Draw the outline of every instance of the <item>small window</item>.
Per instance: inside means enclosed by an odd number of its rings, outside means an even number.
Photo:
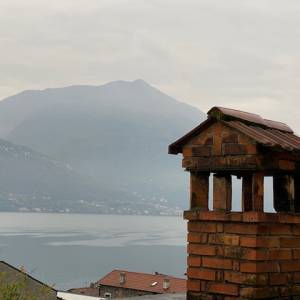
[[[108,292],[107,291],[104,295],[105,298],[112,298],[112,294]]]

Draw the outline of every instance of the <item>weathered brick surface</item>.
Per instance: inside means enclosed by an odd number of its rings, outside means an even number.
[[[215,232],[217,231],[217,227],[215,223],[201,222],[189,222],[188,224],[188,228],[189,232],[199,232],[203,233],[208,232]]]
[[[189,234],[188,232],[187,241],[190,243],[207,243],[207,233],[198,233],[190,232]]]
[[[299,248],[300,246],[300,238],[290,237],[286,237],[288,238],[281,238],[280,241],[280,246],[283,248]]]
[[[278,263],[274,261],[275,262],[241,262],[240,267],[240,271],[246,273],[263,273],[267,272],[270,273],[279,272],[280,270],[279,265]]]
[[[222,151],[224,156],[225,155],[242,155],[247,154],[247,149],[245,145],[239,144],[223,144]]]
[[[204,145],[206,146],[197,146],[192,147],[191,152],[192,152],[192,156],[197,156],[210,157],[212,152],[212,150],[211,146],[210,146]]]
[[[288,274],[284,273],[277,273],[273,274],[270,274],[270,281],[270,285],[286,285],[288,282]]]
[[[195,291],[200,292],[200,281],[198,280],[190,279],[189,281],[188,279],[187,285],[187,289],[190,291]]]
[[[222,143],[238,143],[238,135],[233,133],[225,135],[224,135],[222,139]]]
[[[190,278],[208,280],[215,280],[216,278],[216,272],[217,271],[208,269],[192,268],[188,268],[188,272],[187,273]]]
[[[250,133],[243,132],[237,124],[233,125],[231,118],[224,117],[222,111],[215,108],[210,113],[211,119],[200,128],[193,132],[190,139],[182,146],[183,157],[182,166],[193,175],[197,175],[198,180],[191,181],[191,210],[183,214],[188,221],[188,268],[187,273],[189,282],[188,287],[188,300],[238,300],[263,299],[300,300],[300,214],[295,212],[300,212],[300,176],[294,174],[296,169],[298,174],[298,164],[299,158],[288,151],[270,151],[260,146]],[[280,213],[264,213],[264,178],[268,175],[274,175],[274,209]],[[232,192],[231,175],[239,175],[242,180],[242,193],[241,198],[243,213],[231,212]],[[209,182],[205,176],[210,173],[214,175],[213,186],[213,211],[209,211],[208,206]],[[249,119],[241,120],[239,115],[236,119],[248,126]],[[203,176],[201,183],[199,176]]]
[[[268,275],[264,274],[250,274],[233,271],[225,271],[225,281],[236,283],[244,285],[259,285],[257,286],[266,285],[268,282]]]
[[[300,271],[300,261],[291,261],[287,262],[281,262],[280,264],[280,268],[281,272],[295,272]]]
[[[229,300],[238,299],[248,300],[253,299],[273,299],[300,300],[300,221],[299,216],[279,214],[266,214],[259,212],[234,213],[228,212],[195,212],[186,215],[190,220],[188,226],[189,231],[188,238],[188,268],[187,272],[188,280],[188,300],[193,299]]]
[[[195,267],[193,266],[197,267],[200,267],[201,263],[201,256],[189,255],[187,259],[188,266]]]
[[[220,258],[202,257],[202,265],[205,267],[216,269],[232,269],[232,260],[230,259]]]
[[[216,247],[214,246],[199,244],[194,244],[190,243],[188,246],[188,252],[189,254],[204,255],[212,256],[216,255]]]
[[[261,288],[247,287],[243,287],[240,289],[240,293],[241,297],[245,297],[247,299],[272,299],[275,297],[280,296],[280,292],[278,288],[274,287],[265,287]]]
[[[293,259],[300,259],[300,249],[294,249],[293,252]]]
[[[235,295],[235,296],[239,295],[239,286],[235,284],[223,283],[210,283],[208,286],[207,291],[212,293],[216,293],[226,295]]]
[[[271,237],[267,236],[263,237],[253,236],[241,236],[240,239],[240,245],[244,247],[260,247],[271,248],[275,248],[280,246],[280,241],[279,237]]]
[[[293,282],[298,283],[300,283],[300,272],[297,272],[293,273],[293,279],[292,277]]]
[[[269,252],[269,259],[274,260],[291,260],[292,258],[292,250],[290,249],[270,249]]]

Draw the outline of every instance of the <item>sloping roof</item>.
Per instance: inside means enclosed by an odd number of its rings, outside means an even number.
[[[184,279],[168,276],[160,274],[150,274],[144,273],[132,272],[121,270],[114,270],[108,274],[98,281],[97,284],[108,286],[119,287],[130,289],[145,291],[162,294],[167,293],[182,293],[186,292],[186,280]],[[124,284],[120,284],[119,280],[121,271],[125,273],[126,279]],[[163,289],[163,280],[167,278],[170,283],[170,287],[167,289]]]
[[[276,121],[265,119],[264,119],[259,115],[251,113],[238,110],[221,107],[213,107],[213,108],[209,110],[207,114],[212,117],[214,117],[218,119],[228,120],[229,119],[239,120],[250,124],[254,124],[259,125],[263,127],[274,129],[275,129],[286,132],[293,133],[293,131],[289,126],[284,123]]]
[[[126,298],[122,298],[122,300],[186,300],[186,293],[177,293],[175,294],[157,294],[153,295],[149,294],[147,295],[130,297]]]
[[[233,128],[245,134],[253,139],[260,144],[266,147],[280,148],[286,151],[293,152],[300,152],[300,138],[294,134],[274,129],[266,128],[258,127],[260,126],[247,125],[242,122],[238,121],[232,121],[228,122],[223,122]]]
[[[38,280],[25,272],[24,271],[17,268],[4,261],[0,261],[0,273],[5,273],[5,282],[8,283],[15,283],[16,280],[22,280],[22,278],[26,278],[30,280],[26,285],[26,288],[21,289],[26,293],[26,291],[35,294],[36,297],[40,297],[39,293],[43,290],[41,289],[36,290],[36,286],[42,286],[46,288],[48,292],[50,293],[46,292],[46,295],[43,295],[44,299],[55,299],[60,300],[62,299],[57,296],[57,290],[56,290],[52,287]],[[19,277],[13,276],[16,274],[22,277]]]
[[[258,115],[232,109],[220,107],[213,107],[208,113],[208,119],[203,122],[191,131],[173,143],[169,147],[169,154],[177,154],[182,152],[182,147],[192,138],[207,128],[214,122],[219,121],[239,131],[248,136],[260,144],[266,147],[270,147],[291,152],[300,152],[300,138],[294,134],[292,129],[287,125],[283,123],[275,121],[264,119]]]
[[[0,260],[0,265],[6,266],[8,268],[28,278],[29,278],[39,284],[57,293],[57,290],[41,281],[35,278],[21,270],[6,262],[7,261]]]
[[[77,294],[82,295],[94,296],[98,296],[99,294],[99,289],[94,287],[82,287],[80,288],[73,288],[68,290],[68,292]]]

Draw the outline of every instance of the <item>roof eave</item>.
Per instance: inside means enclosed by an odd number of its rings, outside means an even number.
[[[173,143],[169,145],[168,149],[168,153],[171,154],[176,155],[180,153],[182,153],[182,149],[185,144],[189,141],[197,134],[198,134],[203,130],[210,126],[210,125],[216,121],[217,120],[211,117],[209,117],[199,125],[183,136],[177,140]]]

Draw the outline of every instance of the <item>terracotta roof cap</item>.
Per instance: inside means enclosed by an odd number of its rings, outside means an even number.
[[[276,121],[264,119],[259,115],[242,111],[238,110],[221,107],[214,107],[207,112],[208,116],[214,118],[226,121],[238,120],[244,122],[249,123],[249,125],[253,125],[256,124],[265,127],[279,130],[284,132],[293,133],[293,131],[289,126],[284,123]]]
[[[214,107],[208,111],[208,118],[203,122],[185,135],[170,145],[169,146],[169,154],[175,154],[182,153],[182,147],[196,135],[205,130],[215,122],[221,122],[240,131],[264,146],[278,149],[282,149],[286,151],[292,152],[294,151],[298,153],[300,152],[300,138],[294,134],[292,129],[284,123],[272,120],[264,119],[259,115],[238,110],[221,107]]]

